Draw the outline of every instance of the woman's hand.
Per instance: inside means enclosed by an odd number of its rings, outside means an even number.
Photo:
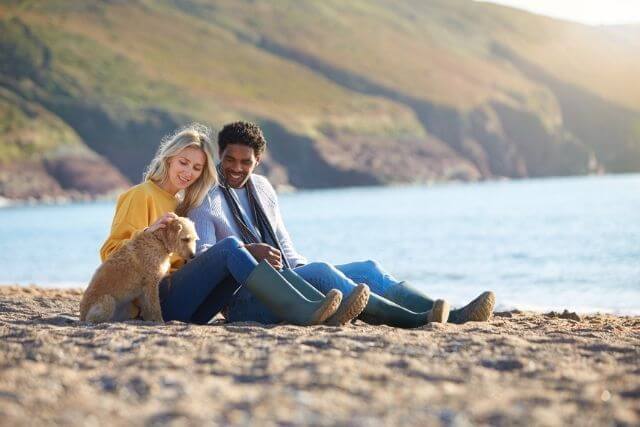
[[[145,229],[144,232],[153,232],[159,229],[167,227],[165,226],[174,219],[179,218],[176,214],[172,212],[168,212],[161,217],[155,222]]]

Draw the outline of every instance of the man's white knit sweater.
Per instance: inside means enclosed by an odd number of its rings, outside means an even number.
[[[235,222],[230,208],[219,186],[215,185],[210,190],[201,205],[191,210],[188,216],[194,221],[199,238],[197,245],[197,254],[201,253],[220,240],[232,236],[242,240],[240,230]],[[297,252],[284,225],[280,211],[276,193],[269,181],[264,176],[252,174],[251,178],[255,188],[257,197],[265,213],[273,227],[282,249],[283,255],[292,267],[308,263],[306,259]]]

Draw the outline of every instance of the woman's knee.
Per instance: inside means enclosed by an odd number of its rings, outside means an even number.
[[[223,248],[232,250],[237,249],[243,246],[244,245],[242,241],[241,241],[237,238],[233,236],[229,236],[219,241],[218,244],[219,245]]]
[[[193,261],[188,264],[194,265],[198,263],[205,263],[202,265],[207,265],[212,260],[216,260],[224,264],[230,255],[242,252],[243,243],[235,237],[231,236],[218,241],[212,246],[211,246]]]

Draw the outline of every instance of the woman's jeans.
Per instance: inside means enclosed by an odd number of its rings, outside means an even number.
[[[165,321],[177,320],[185,322],[206,323],[231,301],[232,297],[245,282],[257,263],[251,254],[243,247],[243,243],[234,237],[229,237],[220,241],[192,260],[175,272],[161,281],[159,287],[160,298],[163,317]]]
[[[325,294],[332,289],[339,289],[343,294],[346,300],[358,283],[365,283],[370,287],[371,291],[382,296],[388,288],[399,282],[389,274],[375,261],[364,261],[335,266],[322,262],[314,262],[294,269],[295,272],[321,292]],[[226,315],[228,321],[254,321],[262,323],[276,323],[282,320],[272,313],[246,289],[241,289],[232,297]]]

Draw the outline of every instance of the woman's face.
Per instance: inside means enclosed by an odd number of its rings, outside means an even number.
[[[168,165],[168,178],[163,184],[163,188],[173,194],[175,194],[181,190],[185,189],[195,182],[201,175],[205,166],[206,158],[204,153],[200,148],[194,147],[186,147],[175,155],[169,158]]]

